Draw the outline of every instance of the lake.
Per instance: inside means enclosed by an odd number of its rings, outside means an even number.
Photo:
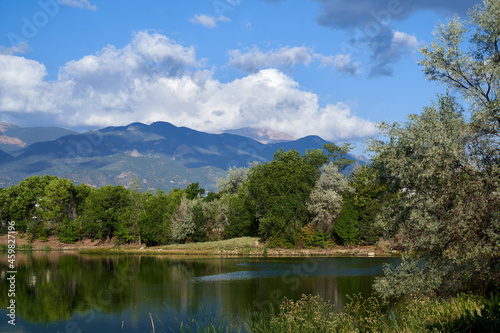
[[[369,297],[372,293],[371,285],[375,277],[381,275],[384,263],[399,264],[400,258],[359,257],[257,258],[232,257],[228,258],[161,256],[90,256],[51,251],[16,253],[17,273],[15,277],[16,326],[8,324],[7,307],[11,298],[7,292],[9,288],[7,259],[6,252],[0,253],[0,291],[1,311],[0,332],[142,332],[152,332],[152,319],[157,331],[177,332],[180,322],[187,323],[193,319],[202,320],[206,315],[221,314],[230,321],[239,322],[252,311],[266,311],[272,303],[276,307],[285,297],[299,299],[302,294],[320,295],[324,300],[330,300],[337,310],[341,310],[348,300],[346,295],[359,293]]]

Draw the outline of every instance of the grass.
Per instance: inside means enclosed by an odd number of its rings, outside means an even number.
[[[219,256],[243,256],[247,257],[251,256],[268,257],[266,256],[295,257],[320,256],[367,256],[366,249],[363,253],[356,249],[337,248],[327,249],[302,249],[296,248],[292,249],[272,248],[260,242],[259,238],[255,237],[241,237],[226,240],[206,242],[168,245],[164,246],[151,247],[141,246],[124,246],[106,247],[87,249],[81,249],[78,253],[85,254],[114,255],[119,254],[124,254],[131,255],[135,254],[158,255],[166,255],[170,254],[177,255],[196,255]],[[378,253],[377,256],[385,255],[392,256],[392,254]]]
[[[31,244],[24,244],[20,245],[17,245],[15,249],[17,251],[34,251],[35,249],[33,245]],[[8,251],[8,245],[6,244],[0,244],[0,251]],[[47,245],[38,250],[45,251],[50,251],[53,249],[49,246]]]
[[[227,240],[207,242],[197,243],[179,244],[156,247],[148,248],[129,248],[125,247],[109,248],[89,249],[80,251],[81,254],[171,254],[194,255],[226,255],[249,256],[261,256],[264,252],[264,246],[259,243],[259,238],[253,237],[242,237]]]

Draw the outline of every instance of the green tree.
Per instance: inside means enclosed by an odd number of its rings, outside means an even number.
[[[60,223],[64,220],[72,220],[76,219],[76,203],[74,197],[74,188],[72,181],[68,179],[61,179],[57,178],[50,181],[45,188],[42,198],[39,201],[39,208],[41,211],[41,217],[49,224],[48,227],[57,228]]]
[[[336,144],[332,143],[326,143],[323,148],[328,151],[328,155],[334,165],[336,165],[340,172],[344,172],[348,168],[355,162],[353,160],[344,156],[352,150],[351,143],[345,143],[341,146],[337,146]]]
[[[45,228],[42,221],[35,222],[39,219],[41,219],[40,212],[38,208],[40,199],[43,197],[45,188],[51,180],[58,178],[54,176],[32,176],[22,181],[18,184],[9,187],[0,192],[0,209],[2,217],[1,218],[5,221],[16,221],[16,229],[20,232],[24,232],[28,230],[31,224],[37,225],[37,230],[40,225],[44,230]]]
[[[247,236],[258,236],[258,229],[259,225],[257,217],[257,207],[253,204],[246,188],[243,186],[237,194],[229,195],[224,195],[229,199],[227,221],[224,228],[224,238],[228,239],[231,238]]]
[[[348,245],[355,245],[359,243],[360,236],[359,233],[358,224],[359,214],[352,202],[351,198],[346,198],[345,202],[335,224],[335,232],[341,240],[343,244]]]
[[[273,160],[264,164],[257,165],[252,172],[248,182],[248,190],[252,203],[256,207],[259,224],[259,234],[264,241],[269,239],[277,245],[295,245],[299,231],[309,221],[310,217],[306,204],[312,190],[320,174],[320,168],[328,159],[322,150],[309,151],[303,156],[295,150],[285,151],[281,149],[275,153]]]
[[[321,167],[321,174],[314,187],[310,195],[308,202],[308,208],[313,217],[312,222],[317,231],[326,232],[331,232],[334,230],[335,220],[339,215],[344,204],[343,195],[352,192],[352,188],[348,185],[347,177],[340,172],[338,167],[335,163],[331,162]]]
[[[172,240],[177,243],[184,243],[192,241],[195,231],[196,227],[191,210],[190,203],[185,194],[183,194],[180,202],[171,218],[172,228]]]
[[[199,187],[199,183],[190,183],[184,191],[185,194],[187,199],[190,200],[196,199],[197,197],[202,195],[205,193],[205,189]]]
[[[358,224],[360,239],[363,244],[373,244],[380,239],[384,233],[384,229],[379,222],[379,217],[383,209],[383,200],[391,200],[387,184],[384,183],[384,179],[380,175],[378,170],[370,166],[363,165],[356,167],[350,175],[349,180],[350,185],[353,189],[352,198],[352,203],[359,214]]]
[[[127,209],[128,210],[131,204],[131,199],[129,190],[120,185],[116,186],[109,185],[96,189],[92,191],[86,200],[82,218],[86,236],[92,238],[107,239],[109,242],[118,230],[119,242],[126,241],[130,241],[132,237],[129,230],[130,222]]]
[[[469,25],[456,16],[446,23],[438,26],[435,33],[436,39],[429,45],[421,49],[423,57],[420,62],[427,77],[452,89],[465,101],[470,113],[468,123],[454,100],[447,96],[441,98],[437,104],[425,109],[421,116],[412,115],[405,126],[382,124],[382,132],[390,139],[386,145],[375,144],[376,164],[389,173],[399,189],[397,210],[393,210],[394,227],[402,236],[408,250],[416,254],[417,258],[406,258],[398,269],[387,269],[385,278],[379,279],[375,286],[380,293],[386,296],[397,296],[427,292],[471,290],[475,292],[484,293],[499,288],[500,274],[500,199],[498,195],[500,187],[500,115],[499,111],[500,59],[499,45],[500,39],[500,1],[484,0],[483,5],[475,7],[469,14],[471,21]]]
[[[485,292],[498,286],[499,277],[498,262],[500,226],[497,213],[500,207],[497,192],[500,187],[499,177],[491,178],[487,170],[478,167],[483,157],[473,155],[473,151],[468,148],[472,137],[469,133],[474,128],[467,124],[460,108],[451,96],[442,96],[437,103],[425,109],[421,115],[411,115],[407,124],[381,124],[382,133],[390,139],[386,144],[375,143],[374,148],[375,152],[374,165],[390,173],[393,181],[400,190],[391,210],[392,227],[400,234],[403,243],[413,256],[405,256],[402,265],[396,270],[387,268],[385,278],[379,279],[374,287],[384,296],[396,296],[434,292],[456,292],[462,290]]]
[[[226,176],[218,180],[217,185],[220,194],[221,193],[236,194],[242,184],[248,181],[249,176],[252,172],[253,168],[259,164],[257,161],[255,161],[247,167],[238,168],[234,167],[230,167],[226,174]]]
[[[138,222],[139,227],[141,231],[141,240],[148,246],[167,244],[170,240],[171,226],[170,221],[169,202],[169,198],[162,190],[157,190],[155,195],[149,192],[143,195],[143,202],[144,214],[141,215]]]

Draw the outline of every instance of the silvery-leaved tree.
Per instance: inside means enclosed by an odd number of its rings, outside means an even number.
[[[372,149],[375,153],[374,164],[384,176],[391,180],[396,197],[385,212],[387,225],[398,233],[400,240],[406,247],[406,254],[401,265],[395,268],[386,267],[384,276],[376,281],[375,288],[383,297],[397,297],[433,293],[453,293],[464,291],[487,293],[500,288],[500,163],[499,154],[500,132],[500,114],[498,97],[500,78],[500,55],[498,47],[500,36],[500,1],[485,0],[483,6],[479,6],[470,11],[471,25],[475,30],[469,31],[466,23],[455,17],[447,23],[439,26],[436,31],[436,40],[421,50],[423,58],[420,62],[428,78],[446,85],[456,96],[444,95],[419,115],[411,115],[405,124],[380,124],[381,132],[388,138],[388,142],[372,141]],[[460,97],[468,107],[469,117],[465,117],[458,103]],[[470,37],[468,44],[463,40]]]

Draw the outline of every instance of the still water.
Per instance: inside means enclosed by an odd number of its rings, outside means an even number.
[[[314,258],[222,258],[155,256],[89,256],[57,252],[32,252],[16,254],[17,273],[15,277],[15,326],[8,324],[7,307],[12,297],[8,297],[9,281],[7,255],[0,252],[0,332],[118,332],[152,332],[152,320],[157,332],[177,332],[180,322],[186,323],[193,319],[217,313],[240,323],[250,311],[266,311],[271,304],[277,306],[284,298],[299,299],[302,294],[320,295],[324,300],[329,300],[340,311],[348,299],[346,295],[359,293],[369,297],[372,293],[371,285],[375,277],[381,275],[384,263],[399,264],[399,258],[322,257]]]

